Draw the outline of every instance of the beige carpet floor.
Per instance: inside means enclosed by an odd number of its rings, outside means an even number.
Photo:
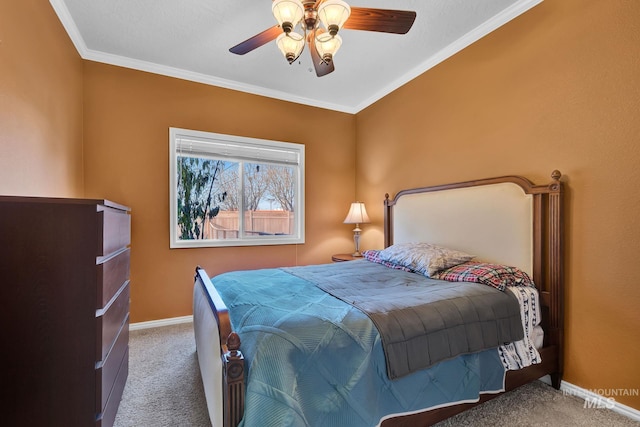
[[[130,372],[114,427],[206,427],[211,425],[208,415],[198,368],[192,323],[131,331],[130,346]],[[541,382],[534,382],[490,401],[478,407],[440,423],[437,427],[472,426],[476,427],[493,426],[575,426],[640,427],[640,423],[606,409],[585,409],[581,399],[566,395]]]

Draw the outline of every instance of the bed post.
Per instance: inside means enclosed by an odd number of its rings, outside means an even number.
[[[243,417],[244,409],[244,357],[239,350],[240,346],[240,339],[237,333],[231,332],[228,337],[226,347],[226,351],[223,355],[223,375],[224,416],[225,427],[234,427],[238,425]]]
[[[396,201],[390,200],[389,195],[387,192],[385,195],[384,206],[384,247],[386,248],[390,246],[393,242],[392,211],[393,213],[392,207]]]
[[[564,231],[563,188],[560,171],[554,170],[551,175],[552,181],[549,185],[535,186],[532,190],[534,197],[534,281],[540,288],[542,304],[548,311],[545,322],[545,342],[557,348],[557,370],[550,374],[553,387],[559,390],[563,371],[563,342],[564,308],[563,299],[564,277],[564,242],[563,235]]]
[[[561,174],[558,170],[554,170],[551,176],[553,180],[549,187],[548,211],[549,215],[549,274],[549,290],[551,294],[550,321],[551,344],[558,346],[558,371],[551,374],[552,385],[556,390],[560,388],[563,371],[563,345],[564,339],[563,335],[564,315],[563,293],[564,271],[564,249],[563,245],[564,221],[563,198],[563,185],[560,181]]]

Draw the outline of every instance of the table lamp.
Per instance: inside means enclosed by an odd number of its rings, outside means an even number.
[[[344,221],[345,224],[355,224],[354,232],[354,236],[355,252],[351,255],[356,257],[360,257],[363,255],[360,253],[359,246],[360,232],[362,231],[359,227],[360,224],[369,223],[370,221],[366,211],[364,203],[360,202],[353,202],[347,215]]]

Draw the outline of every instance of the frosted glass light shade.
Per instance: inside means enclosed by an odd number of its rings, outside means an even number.
[[[322,3],[318,9],[318,17],[328,31],[333,35],[337,34],[338,30],[341,29],[344,24],[349,17],[351,10],[348,4],[341,0],[327,0]]]
[[[272,11],[277,22],[282,27],[284,32],[289,33],[298,23],[302,19],[304,12],[304,7],[300,0],[275,0],[272,4]]]
[[[290,64],[301,54],[304,47],[304,37],[296,32],[291,32],[289,33],[283,33],[276,38],[276,43],[278,47]]]
[[[321,58],[326,62],[331,62],[334,56],[341,46],[342,40],[339,35],[332,36],[328,33],[324,33],[316,37],[315,42],[316,48]]]

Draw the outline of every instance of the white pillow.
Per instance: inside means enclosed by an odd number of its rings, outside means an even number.
[[[474,258],[474,256],[463,252],[427,243],[416,242],[414,243],[403,243],[395,244],[381,251],[379,255],[380,259],[407,267],[428,277],[430,277],[438,271],[466,262]]]

